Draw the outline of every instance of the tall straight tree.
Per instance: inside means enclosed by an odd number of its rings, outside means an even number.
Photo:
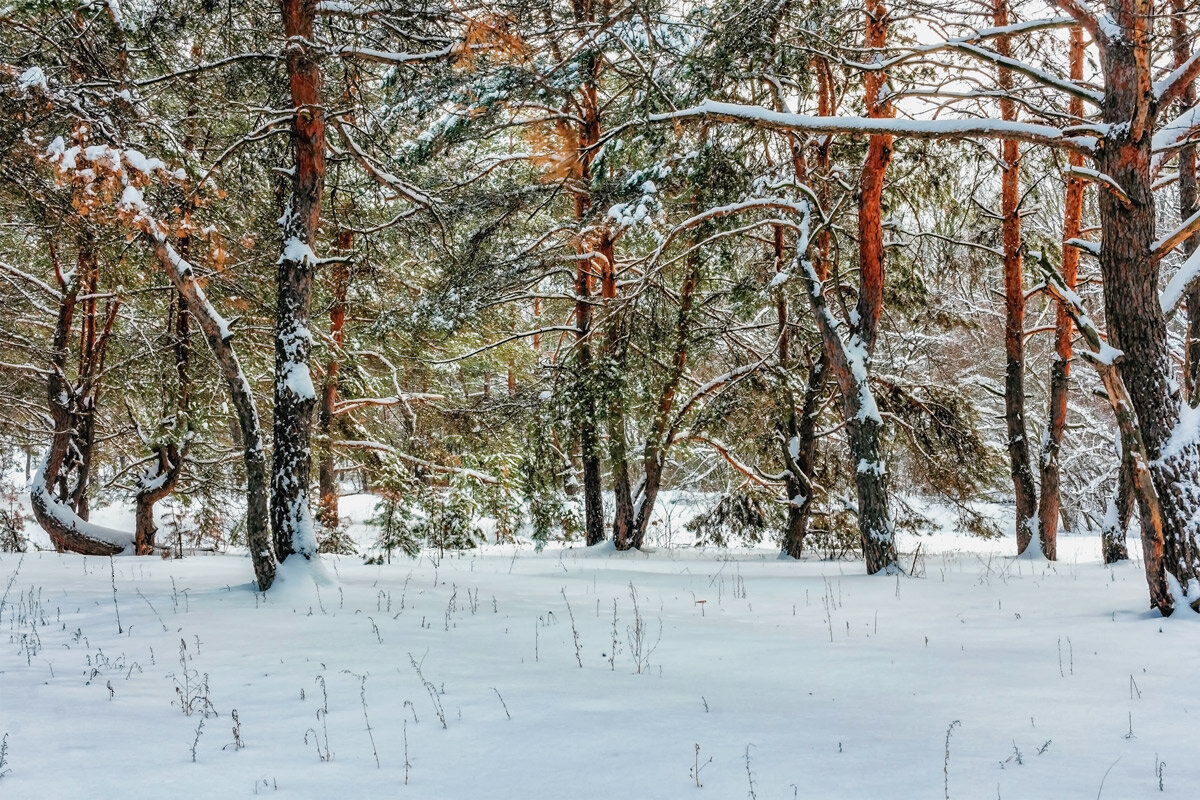
[[[1024,553],[1032,541],[1038,503],[1031,462],[1025,415],[1024,375],[1025,371],[1025,294],[1021,253],[1020,180],[1020,158],[1019,141],[1005,138],[1000,144],[1002,241],[1005,311],[1005,417],[1010,468],[1015,498],[1015,528],[1018,553]],[[996,70],[1001,120],[1008,122],[1017,121],[1017,107],[1013,97],[1013,71],[1002,62]],[[993,23],[998,30],[1010,24],[1008,0],[994,0]],[[996,51],[1002,59],[1012,59],[1010,36],[1002,35],[996,38]],[[1054,548],[1043,543],[1041,548],[1049,557]]]
[[[1060,303],[1056,305],[1054,351],[1051,364],[1047,426],[1041,453],[1040,494],[1038,498],[1038,531],[1044,554],[1050,559],[1056,558],[1057,533],[1061,507],[1060,456],[1066,425],[1072,352],[1073,323],[1067,309]],[[1081,251],[1073,242],[1081,237],[1084,190],[1084,182],[1076,170],[1084,165],[1083,154],[1073,152],[1068,155],[1070,165],[1076,172],[1068,172],[1066,179],[1062,241],[1062,277],[1065,289],[1075,291]],[[1069,78],[1077,83],[1083,81],[1084,46],[1083,29],[1074,26],[1069,33]],[[1071,96],[1067,111],[1073,118],[1083,119],[1084,109],[1082,97]],[[1116,554],[1115,545],[1105,548],[1106,563],[1109,553]]]
[[[309,367],[312,335],[309,329],[313,274],[318,262],[315,253],[326,172],[325,114],[321,93],[322,78],[314,36],[317,0],[280,0],[286,44],[285,53],[292,105],[290,140],[293,157],[290,192],[281,221],[283,245],[277,268],[277,303],[275,325],[275,367],[271,510],[272,535],[277,558],[281,561],[296,552],[309,559],[317,552],[310,505],[311,461],[310,437],[316,394]]]

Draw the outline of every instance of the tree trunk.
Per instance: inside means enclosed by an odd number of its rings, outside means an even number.
[[[821,283],[805,254],[797,252],[796,265],[802,274],[832,372],[838,384],[849,435],[851,456],[858,499],[858,515],[861,543],[868,574],[894,570],[897,561],[893,528],[888,507],[886,474],[880,444],[882,421],[868,382],[862,349],[851,350],[842,339],[827,305]]]
[[[1110,344],[1124,352],[1119,368],[1137,418],[1160,506],[1165,569],[1185,592],[1200,573],[1195,540],[1200,472],[1200,447],[1192,437],[1167,449],[1180,417],[1180,394],[1174,383],[1165,319],[1158,297],[1159,266],[1150,248],[1156,239],[1156,220],[1150,168],[1154,108],[1147,93],[1150,71],[1145,19],[1123,6],[1116,21],[1130,35],[1111,39],[1102,51],[1107,88],[1103,105],[1103,121],[1109,125],[1107,136],[1095,156],[1096,168],[1121,186],[1121,195],[1102,185],[1098,194],[1102,228],[1100,266],[1105,288],[1105,308]],[[1150,578],[1152,601],[1157,594],[1156,579]]]
[[[1038,506],[1038,527],[1044,555],[1051,560],[1056,559],[1057,534],[1061,508],[1060,455],[1066,424],[1073,330],[1071,317],[1061,303],[1056,308],[1055,337],[1055,353],[1051,366],[1047,427],[1041,454],[1041,490]],[[1065,192],[1062,257],[1062,276],[1065,288],[1075,291],[1080,254],[1078,248],[1068,243],[1081,235],[1084,183],[1076,174],[1068,174]],[[1084,43],[1082,29],[1076,26],[1070,32],[1069,76],[1073,80],[1081,83],[1083,76]],[[1069,111],[1075,118],[1082,118],[1084,108],[1082,98],[1072,97],[1069,103]],[[1071,152],[1068,160],[1072,167],[1082,167],[1084,160],[1081,154]]]
[[[593,300],[596,278],[593,259],[586,257],[590,250],[581,229],[577,248],[576,299],[577,350],[575,385],[578,407],[578,433],[584,481],[585,540],[588,547],[605,542],[601,447],[596,392],[595,360],[593,350]],[[591,206],[589,166],[596,152],[592,147],[598,140],[601,132],[596,84],[600,65],[594,53],[587,51],[582,66],[583,83],[579,88],[578,105],[581,115],[574,133],[563,136],[569,141],[572,135],[578,147],[571,169],[574,186],[575,220],[581,228]],[[591,5],[575,4],[575,24],[582,25],[593,22]]]
[[[80,285],[80,279],[88,277],[77,269],[69,280],[62,272],[53,244],[50,253],[60,289],[60,300],[52,339],[50,368],[47,381],[47,402],[54,428],[51,444],[41,465],[30,484],[31,507],[35,518],[48,535],[57,552],[74,552],[86,555],[114,555],[123,551],[124,546],[89,535],[85,523],[61,494],[56,498],[54,491],[55,484],[65,485],[62,474],[67,468],[67,461],[78,435],[77,428],[80,423],[80,401],[89,391],[86,380],[80,380],[78,386],[72,386],[66,376],[66,365],[70,350],[70,338]]]
[[[335,529],[339,523],[339,493],[333,446],[334,430],[334,411],[338,398],[338,380],[344,340],[344,331],[350,270],[348,264],[339,264],[334,271],[333,301],[330,311],[330,338],[332,342],[331,352],[326,367],[319,408],[317,429],[319,502],[317,516],[321,525],[327,529]],[[343,230],[338,233],[335,247],[344,254],[351,249],[353,234]]]
[[[193,267],[171,247],[153,224],[148,224],[143,234],[176,288],[186,300],[203,333],[229,389],[230,397],[236,413],[246,473],[246,536],[258,586],[261,591],[269,589],[274,580],[276,568],[269,527],[267,471],[259,417],[251,388],[231,343],[232,334],[226,321],[218,315],[195,280]]]
[[[882,198],[886,173],[893,153],[893,138],[891,134],[874,134],[868,137],[867,154],[860,178],[858,219],[860,284],[857,305],[857,332],[869,358],[874,351],[882,309],[884,280],[884,254]],[[887,119],[895,116],[884,71],[870,71],[864,75],[864,91],[867,116],[873,119]],[[889,13],[881,0],[866,0],[866,26],[864,43],[866,47],[881,50],[887,46]]]
[[[601,471],[600,448],[595,399],[590,379],[594,370],[591,346],[592,322],[592,276],[589,262],[580,259],[576,277],[576,301],[577,351],[575,385],[579,410],[578,431],[584,482],[585,541],[588,547],[605,542],[602,476]]]
[[[294,552],[310,559],[317,548],[310,507],[311,458],[310,435],[316,395],[308,365],[313,340],[309,328],[313,269],[317,266],[314,252],[325,181],[325,123],[321,94],[321,79],[313,35],[316,0],[280,0],[284,29],[288,42],[285,52],[293,112],[290,140],[294,155],[291,193],[282,218],[283,250],[277,266],[277,304],[275,326],[275,365],[271,525],[276,556],[281,562]]]
[[[155,471],[152,476],[147,472],[139,482],[141,487],[135,496],[135,554],[149,555],[154,552],[157,528],[155,521],[154,506],[160,500],[170,495],[175,489],[190,442],[190,435],[181,450],[172,442],[161,443],[154,447]],[[190,361],[189,316],[187,299],[178,292],[172,303],[173,317],[168,323],[168,331],[172,333],[175,367],[178,389],[173,409],[176,413],[176,429],[186,421],[188,434],[193,430],[189,416],[190,382],[189,365]],[[186,255],[191,240],[186,235],[180,237],[180,254]]]
[[[1192,286],[1186,295],[1187,329],[1184,364],[1184,389],[1187,402],[1193,407],[1200,406],[1200,284]],[[1192,137],[1179,149],[1178,162],[1179,184],[1179,211],[1181,220],[1186,220],[1199,209],[1197,185],[1197,149]],[[1175,68],[1182,66],[1191,54],[1192,31],[1188,30],[1185,14],[1187,5],[1181,0],[1172,0],[1171,32]],[[1198,98],[1194,81],[1185,86],[1176,111],[1182,113],[1196,104]],[[1186,239],[1182,246],[1182,252],[1185,258],[1194,253],[1200,245],[1200,233],[1196,233]]]
[[[1005,309],[1005,416],[1010,469],[1015,494],[1017,552],[1023,554],[1032,540],[1038,505],[1024,414],[1024,372],[1025,368],[1024,339],[1025,302],[1021,250],[1019,163],[1020,155],[1018,141],[1006,139],[1001,142],[1001,200]],[[995,0],[993,19],[995,27],[1008,25],[1008,0]],[[1016,104],[1002,95],[999,103],[1002,120],[1012,122],[1017,120]],[[1010,69],[999,67],[998,83],[1001,94],[1012,91],[1013,80]],[[996,42],[997,52],[1003,56],[1011,56],[1009,37],[1000,35]]]
[[[700,259],[694,249],[688,257],[688,271],[681,286],[671,368],[659,396],[658,407],[643,449],[643,473],[633,510],[633,528],[632,547],[640,549],[643,545],[660,489],[666,455],[675,439],[676,430],[671,420],[679,387],[687,368],[696,293],[700,282]]]
[[[1133,511],[1133,460],[1118,440],[1117,446],[1120,463],[1118,470],[1118,478],[1113,497],[1110,501],[1101,532],[1103,561],[1106,565],[1129,559],[1126,537]]]

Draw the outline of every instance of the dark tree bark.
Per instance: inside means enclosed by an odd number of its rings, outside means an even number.
[[[219,316],[196,281],[192,266],[169,245],[155,223],[147,220],[142,233],[179,293],[184,297],[216,360],[222,376],[227,384],[236,414],[246,473],[246,529],[247,541],[259,589],[265,592],[273,584],[276,567],[269,526],[268,503],[269,488],[260,421],[252,391],[231,342],[232,334],[226,321]]]
[[[53,248],[51,254],[61,293],[52,341],[50,371],[47,382],[47,399],[54,430],[51,444],[31,487],[30,500],[35,519],[48,535],[57,552],[74,552],[86,555],[114,555],[123,551],[123,546],[91,537],[67,517],[76,516],[74,510],[60,497],[55,496],[54,488],[59,479],[72,445],[78,420],[78,387],[72,386],[67,377],[67,361],[70,354],[70,340],[79,289],[79,274],[69,280],[63,275]]]
[[[280,0],[284,31],[288,41],[285,51],[293,113],[290,140],[294,155],[291,192],[282,218],[283,250],[277,266],[277,290],[273,443],[271,483],[271,528],[276,556],[281,562],[294,552],[311,559],[317,551],[310,506],[311,460],[310,436],[316,396],[309,366],[312,337],[309,328],[313,270],[316,266],[315,248],[325,180],[325,119],[321,93],[321,78],[313,34],[317,0]]]
[[[600,429],[596,391],[596,360],[594,350],[594,302],[597,272],[592,246],[581,233],[576,250],[578,256],[575,288],[576,354],[574,388],[578,404],[577,435],[582,463],[586,545],[592,546],[605,541]],[[576,223],[582,226],[591,207],[590,184],[590,164],[595,155],[594,144],[600,139],[601,127],[597,85],[601,64],[593,51],[584,54],[581,68],[584,79],[573,102],[578,119],[573,130],[565,121],[558,124],[564,140],[577,144],[569,169],[574,200]],[[576,25],[594,23],[594,11],[591,4],[577,3],[574,8]]]
[[[1129,558],[1127,543],[1127,532],[1131,521],[1134,508],[1133,487],[1133,459],[1118,442],[1120,465],[1118,469],[1118,480],[1101,530],[1102,556],[1105,564],[1112,564]]]
[[[887,502],[887,477],[879,444],[882,427],[882,421],[869,385],[861,353],[852,353],[842,339],[826,302],[821,282],[805,254],[797,252],[796,265],[803,276],[811,306],[820,332],[833,377],[837,382],[842,399],[843,415],[847,422],[858,500],[858,515],[861,543],[868,574],[893,570],[897,561],[892,524]]]
[[[1140,3],[1122,1],[1113,9],[1116,23],[1127,33],[1120,38],[1108,38],[1101,50],[1106,86],[1101,119],[1110,127],[1095,155],[1096,168],[1120,186],[1120,193],[1102,185],[1098,193],[1102,227],[1100,257],[1110,344],[1125,353],[1118,369],[1131,398],[1161,509],[1164,554],[1162,564],[1182,588],[1200,574],[1195,537],[1200,503],[1196,488],[1200,480],[1200,449],[1194,439],[1166,451],[1179,419],[1181,396],[1174,382],[1164,315],[1158,297],[1159,262],[1152,246],[1156,239],[1156,216],[1150,167],[1152,131],[1156,109],[1152,100],[1147,17]],[[1152,602],[1166,615],[1173,609],[1159,597],[1156,579],[1151,579]]]
[[[172,441],[157,443],[153,449],[154,473],[147,470],[140,481],[140,487],[135,496],[135,551],[137,555],[149,555],[154,552],[157,529],[154,511],[155,504],[171,494],[177,484],[190,443],[191,423],[188,417],[190,393],[190,317],[186,299],[178,292],[172,304],[172,346],[178,391],[175,401],[176,426],[186,421],[188,435],[182,448]],[[180,245],[181,255],[187,251],[188,239],[181,236]]]

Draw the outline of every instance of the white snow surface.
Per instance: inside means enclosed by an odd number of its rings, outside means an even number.
[[[493,545],[459,554],[429,552],[376,567],[357,558],[289,559],[274,589],[258,594],[245,556],[115,558],[115,605],[109,560],[51,553],[0,554],[0,623],[8,635],[0,651],[0,735],[9,734],[2,797],[208,797],[617,798],[748,797],[747,748],[754,795],[760,798],[919,798],[972,797],[1071,798],[1106,798],[1192,797],[1200,772],[1192,739],[1200,701],[1191,689],[1200,628],[1189,611],[1166,621],[1149,611],[1140,562],[1102,567],[1097,537],[1062,537],[1059,562],[1015,560],[1012,536],[984,542],[947,531],[931,537],[901,537],[902,567],[915,576],[867,577],[860,562],[780,561],[774,549],[660,549],[640,554],[600,548]],[[177,698],[186,672],[189,692],[204,680],[217,717],[185,716]],[[647,634],[640,675],[634,658],[632,584]],[[342,504],[359,529],[373,501],[361,495]],[[690,777],[698,744],[701,790]],[[233,746],[236,708],[244,750]],[[581,668],[576,661],[571,612],[579,635]],[[612,652],[615,601],[618,648]],[[1154,767],[1162,761],[1163,793]]]

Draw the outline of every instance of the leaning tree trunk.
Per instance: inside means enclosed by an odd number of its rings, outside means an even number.
[[[321,95],[321,78],[313,32],[317,5],[315,0],[280,0],[284,29],[288,42],[285,52],[293,112],[290,138],[294,156],[291,193],[282,218],[283,250],[277,266],[277,301],[275,327],[275,369],[271,499],[271,527],[276,556],[281,562],[294,552],[311,559],[317,548],[310,507],[311,459],[310,437],[316,394],[309,367],[312,336],[309,329],[313,271],[317,265],[314,251],[325,183],[325,121]]]
[[[1066,289],[1060,276],[1056,274],[1043,253],[1041,266],[1047,289],[1072,316],[1073,320],[1091,349],[1083,354],[1098,372],[1117,423],[1123,472],[1128,465],[1131,490],[1137,501],[1142,532],[1143,561],[1152,605],[1165,616],[1173,613],[1177,592],[1173,590],[1165,563],[1165,543],[1162,506],[1151,467],[1151,462],[1133,402],[1120,370],[1120,365],[1128,356],[1107,351],[1098,330],[1079,305],[1078,296]]]
[[[852,351],[842,339],[827,305],[820,280],[804,253],[798,251],[795,264],[802,275],[833,375],[838,385],[842,399],[843,413],[847,423],[858,501],[858,517],[861,541],[868,574],[894,570],[897,561],[893,527],[888,506],[886,470],[883,463],[881,446],[882,420],[869,385],[861,346]]]
[[[688,271],[681,286],[671,368],[659,396],[658,407],[643,449],[643,475],[633,513],[633,530],[632,547],[640,549],[643,545],[661,486],[666,456],[676,437],[676,427],[671,420],[679,387],[687,369],[696,294],[700,280],[698,256],[694,250],[688,258]]]
[[[259,589],[264,592],[273,584],[276,568],[269,527],[267,470],[260,422],[252,390],[231,342],[232,334],[227,323],[209,303],[201,287],[197,284],[192,266],[169,245],[154,221],[147,221],[143,234],[175,287],[186,300],[217,362],[221,375],[225,379],[236,414],[241,438],[246,479],[246,529],[247,541]]]
[[[809,359],[809,373],[805,382],[805,391],[799,415],[790,401],[785,428],[787,435],[782,449],[787,471],[784,484],[788,492],[787,517],[782,551],[792,558],[799,558],[802,554],[815,500],[815,488],[812,480],[817,458],[817,423],[827,378],[829,362],[824,347],[819,347],[816,360]],[[822,208],[829,208],[832,199],[831,160],[831,137],[822,137],[816,143],[815,166],[819,174],[818,197]],[[814,58],[818,95],[818,116],[832,116],[836,110],[833,76],[827,58]],[[823,282],[828,276],[832,244],[832,231],[825,225],[817,235],[817,249],[814,267],[818,279]],[[781,292],[777,308],[780,341],[779,350],[780,363],[786,369],[790,361],[787,299]],[[803,154],[798,138],[793,133],[791,140],[794,167],[799,175],[804,165]],[[775,249],[778,268],[782,270],[783,228],[775,227]]]

